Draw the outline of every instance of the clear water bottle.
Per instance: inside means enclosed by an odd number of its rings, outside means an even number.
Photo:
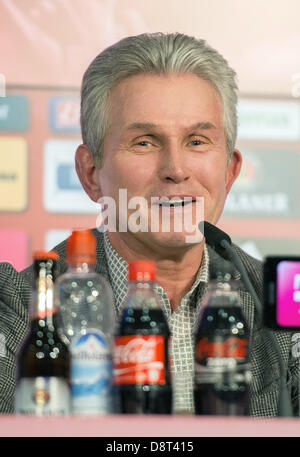
[[[249,416],[251,369],[249,359],[249,330],[241,308],[238,292],[238,282],[232,280],[232,270],[227,267],[218,269],[215,277],[209,284],[196,327],[195,336],[195,378],[194,391],[195,413],[202,415]]]
[[[113,369],[112,363],[114,330],[115,322],[112,290],[108,282],[102,276],[95,272],[96,254],[96,242],[95,238],[90,230],[74,230],[67,242],[67,258],[68,268],[67,272],[58,278],[55,285],[55,300],[59,308],[58,325],[58,332],[63,341],[68,343],[71,357],[70,376],[71,398],[71,413],[76,414],[108,414],[114,412],[112,391]]]

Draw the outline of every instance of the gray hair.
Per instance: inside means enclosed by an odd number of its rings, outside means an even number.
[[[231,159],[236,140],[237,130],[237,114],[236,109],[238,88],[235,80],[236,74],[234,70],[230,68],[226,60],[203,40],[178,33],[165,34],[161,33],[154,33],[128,37],[107,48],[94,59],[85,72],[83,79],[81,93],[81,115],[80,119],[83,142],[88,146],[97,167],[102,167],[103,145],[108,125],[108,98],[112,88],[127,77],[142,73],[159,75],[191,73],[211,83],[219,94],[223,107],[223,124],[225,131],[228,159],[228,163]]]

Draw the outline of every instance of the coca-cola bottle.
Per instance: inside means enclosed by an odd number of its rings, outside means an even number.
[[[172,414],[172,388],[170,376],[169,357],[170,332],[164,312],[160,305],[155,289],[156,269],[154,261],[134,261],[129,264],[129,288],[127,298],[122,310],[115,340],[114,359],[114,385],[119,388],[120,413],[147,414]]]
[[[218,269],[214,280],[209,283],[208,290],[202,304],[202,308],[195,330],[195,374],[194,393],[195,413],[205,415],[216,415],[245,416],[249,414],[249,393],[251,377],[249,358],[249,331],[241,307],[238,292],[238,282],[232,280],[232,269],[226,266]]]

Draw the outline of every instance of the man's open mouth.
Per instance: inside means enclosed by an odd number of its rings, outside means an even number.
[[[171,208],[182,207],[186,206],[196,201],[196,198],[191,196],[185,196],[181,198],[179,197],[160,197],[157,201],[153,202],[155,204],[161,207],[167,207]]]
[[[165,202],[158,202],[158,205],[164,207],[170,207],[170,208],[174,207],[178,207],[182,206],[182,207],[187,205],[193,203],[194,200],[191,197],[190,199],[180,200]]]

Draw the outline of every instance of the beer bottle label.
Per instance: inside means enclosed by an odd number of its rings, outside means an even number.
[[[245,339],[236,337],[220,338],[213,338],[203,337],[197,341],[195,351],[195,380],[197,384],[206,383],[212,383],[223,382],[225,379],[229,382],[242,382],[249,383],[251,379],[250,365],[247,361],[248,341]]]
[[[121,336],[115,338],[114,362],[114,385],[135,384],[165,384],[165,360],[164,337],[161,335],[131,335],[129,336]]]
[[[37,377],[35,378],[22,378],[18,383],[16,390],[15,412],[18,414],[22,414],[42,416],[62,415],[66,415],[70,413],[70,394],[68,385],[65,379],[56,377]]]
[[[85,335],[79,335],[73,339],[70,350],[71,354],[71,383],[72,413],[91,414],[103,414],[112,412],[112,360],[110,351],[104,334],[97,330],[87,330]]]

